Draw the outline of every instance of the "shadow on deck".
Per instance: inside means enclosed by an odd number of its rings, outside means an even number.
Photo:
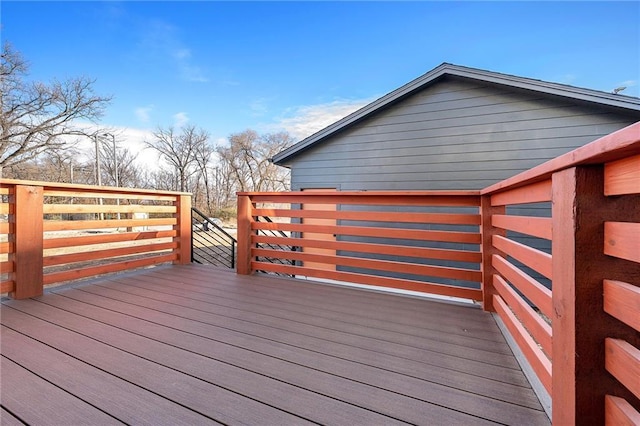
[[[78,286],[55,288],[32,300],[4,300],[1,308],[2,340],[1,424],[28,424],[196,424],[209,423],[271,425],[304,424],[484,424],[550,424],[492,316],[475,307],[264,276],[240,276],[231,271],[208,266],[187,265],[153,268],[140,273],[109,277]]]

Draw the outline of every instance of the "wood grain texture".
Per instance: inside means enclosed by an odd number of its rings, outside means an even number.
[[[496,227],[550,240],[552,239],[552,222],[551,218],[517,216],[498,215],[492,215],[492,225]]]
[[[369,221],[373,221],[403,223],[457,224],[480,225],[480,215],[468,214],[443,213],[439,214],[431,213],[380,212],[374,211],[340,211],[336,210],[332,211],[308,210],[282,209],[273,209],[262,208],[253,210],[252,215],[257,216],[300,218],[324,218],[344,220]]]
[[[173,230],[167,230],[165,231],[122,232],[107,234],[91,235],[60,238],[49,238],[44,240],[43,245],[44,249],[85,246],[120,242],[145,240],[165,238],[171,238],[177,236],[177,231]]]
[[[160,264],[162,263],[175,261],[178,256],[174,253],[168,254],[152,256],[141,259],[110,263],[109,264],[82,268],[73,269],[68,271],[56,272],[49,273],[44,275],[44,284],[47,285],[60,282],[68,281],[122,271]]]
[[[238,242],[237,249],[236,270],[238,274],[244,275],[248,275],[252,273],[252,264],[251,245],[252,237],[255,233],[253,230],[252,202],[249,196],[238,194],[237,221],[237,240]]]
[[[521,292],[543,313],[549,317],[552,313],[552,292],[537,281],[519,269],[499,255],[494,255],[492,259],[493,265],[499,273],[501,275]]]
[[[0,281],[0,293],[11,293],[15,291],[15,284],[13,280],[3,280],[5,281]]]
[[[289,274],[295,276],[304,276],[334,280],[350,283],[354,283],[399,289],[409,290],[453,297],[465,298],[475,300],[480,300],[482,295],[481,290],[454,286],[402,279],[348,272],[336,271],[329,271],[295,266],[253,261],[252,266],[253,270],[258,270]]]
[[[500,296],[494,295],[494,305],[498,313],[513,337],[529,362],[536,375],[539,379],[549,394],[553,395],[552,388],[552,366],[550,361],[540,349],[536,343]]]
[[[604,164],[604,193],[608,196],[630,194],[640,194],[640,154]]]
[[[551,180],[546,180],[541,182],[537,182],[529,185],[496,193],[491,195],[491,204],[495,206],[506,205],[512,205],[551,201]]]
[[[13,298],[20,299],[41,295],[43,290],[43,261],[42,257],[43,249],[43,215],[42,211],[43,199],[43,187],[25,186],[20,185],[15,187],[15,209],[20,213],[15,215],[15,239],[14,276],[15,290],[12,294]]]
[[[612,280],[604,280],[603,286],[604,294],[604,311],[638,331],[640,331],[640,287],[624,282]]]
[[[167,243],[161,243],[140,245],[128,247],[122,247],[110,249],[88,251],[59,255],[45,256],[43,260],[44,267],[96,260],[103,260],[136,254],[151,253],[176,249],[178,246],[178,242],[169,242]]]
[[[192,230],[191,207],[191,195],[186,195],[184,194],[179,196],[177,203],[176,201],[177,211],[176,216],[177,222],[174,226],[174,230],[176,230],[178,235],[174,239],[178,247],[173,250],[176,255],[175,263],[183,264],[187,264],[191,262],[192,241],[191,234]]]
[[[512,257],[548,278],[552,280],[552,258],[550,254],[546,253],[505,237],[496,235],[492,240],[492,244],[506,255]]]
[[[369,259],[340,255],[327,255],[311,254],[307,252],[289,251],[253,248],[251,250],[252,256],[281,259],[296,260],[304,262],[305,267],[309,269],[324,269],[309,266],[309,261],[313,264],[327,265],[337,265],[358,268],[371,269],[379,271],[396,272],[417,275],[439,277],[471,281],[480,282],[481,276],[480,271],[468,269],[417,264],[408,262],[387,261],[374,259]]]
[[[479,244],[481,239],[479,233],[449,231],[438,231],[376,227],[354,226],[331,226],[282,223],[253,222],[251,225],[252,230],[275,230],[289,232],[305,232],[329,234],[386,238],[433,241],[455,242],[475,244]]]
[[[608,255],[640,263],[640,223],[624,222],[605,222],[604,227],[604,253]]]
[[[481,253],[476,251],[464,250],[439,249],[388,244],[361,243],[357,242],[341,241],[330,241],[257,235],[253,235],[251,238],[252,243],[279,245],[290,246],[328,248],[353,252],[392,255],[407,257],[416,257],[428,259],[453,260],[453,261],[477,263],[481,262]]]
[[[136,213],[140,212],[151,213],[165,213],[169,214],[176,213],[177,209],[175,206],[132,205],[127,205],[89,204],[85,205],[79,204],[45,204],[42,211],[46,214],[62,214],[85,213]]]
[[[627,342],[620,339],[607,338],[605,341],[605,368],[610,373],[639,399],[640,399],[640,370],[640,350]]]
[[[541,318],[542,317],[529,306],[524,299],[515,292],[501,276],[494,275],[494,285],[498,293],[517,317],[519,320],[545,352],[548,358],[552,359],[552,333],[551,326]]]
[[[105,229],[125,227],[140,227],[177,225],[177,218],[160,218],[158,219],[144,219],[122,220],[95,220],[73,221],[50,221],[48,220],[44,222],[43,229],[45,232],[52,231],[82,230],[91,229]]]
[[[622,398],[609,395],[606,395],[605,400],[605,426],[636,426],[640,425],[640,413],[631,406],[627,401]]]
[[[185,411],[230,424],[244,423],[389,424],[550,424],[491,317],[472,305],[458,305],[260,275],[244,276],[223,269],[192,265],[172,265],[135,274],[115,276],[83,286],[60,287],[36,300],[2,302],[2,324],[20,332],[3,339],[2,351],[76,397],[83,396],[87,401],[126,423],[144,423],[132,420],[133,407],[140,405],[139,416],[151,423],[164,415],[170,404],[181,404],[163,422],[190,424],[201,423],[206,420],[184,417]],[[77,371],[71,378],[66,370]]]

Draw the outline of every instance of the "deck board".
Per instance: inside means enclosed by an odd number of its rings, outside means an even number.
[[[2,302],[2,356],[19,366],[65,395],[61,400],[73,398],[113,419],[128,423],[161,422],[176,424],[219,422],[234,424],[459,424],[550,424],[490,315],[472,307],[263,276],[238,276],[228,270],[190,265],[150,269],[144,273],[114,276],[80,286],[54,289],[37,299]],[[2,395],[19,385],[2,380]],[[154,407],[148,414],[131,407]],[[116,399],[132,394],[128,403]]]

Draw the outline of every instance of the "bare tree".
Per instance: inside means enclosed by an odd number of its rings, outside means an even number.
[[[28,65],[19,52],[13,50],[9,43],[5,43],[2,48],[0,68],[0,168],[19,164],[34,159],[42,153],[60,150],[67,146],[61,136],[86,134],[73,123],[79,119],[93,121],[100,117],[110,98],[98,96],[93,92],[94,80],[83,77],[74,78],[64,81],[55,80],[49,83],[37,82],[29,82],[25,80],[28,70]]]
[[[118,186],[123,187],[139,187],[144,183],[140,177],[142,174],[140,168],[134,163],[138,155],[133,153],[127,147],[121,147],[117,145],[117,138],[113,141],[109,140],[102,140],[100,146],[101,169],[103,174],[103,179],[116,187],[116,164],[117,166]]]
[[[251,129],[229,136],[229,146],[218,146],[217,150],[221,163],[230,173],[235,185],[235,191],[283,191],[289,188],[288,170],[275,165],[269,161],[275,154],[292,145],[295,141],[287,132],[261,135]]]
[[[197,158],[197,152],[203,149],[202,147],[208,143],[209,136],[207,132],[192,125],[187,125],[177,132],[171,127],[164,129],[160,127],[153,134],[153,140],[144,142],[148,147],[153,149],[160,153],[161,158],[165,160],[174,170],[178,178],[178,185],[175,189],[182,191],[186,191],[188,187],[188,179],[196,172]]]

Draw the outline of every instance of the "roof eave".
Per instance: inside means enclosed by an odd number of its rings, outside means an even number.
[[[284,151],[277,154],[273,157],[273,162],[282,166],[284,162],[335,133],[358,122],[373,113],[399,100],[415,91],[419,90],[443,76],[448,75],[479,80],[526,90],[530,90],[556,96],[567,97],[573,99],[635,111],[640,111],[640,99],[582,88],[488,71],[444,63],[430,71],[354,112],[308,137]]]

